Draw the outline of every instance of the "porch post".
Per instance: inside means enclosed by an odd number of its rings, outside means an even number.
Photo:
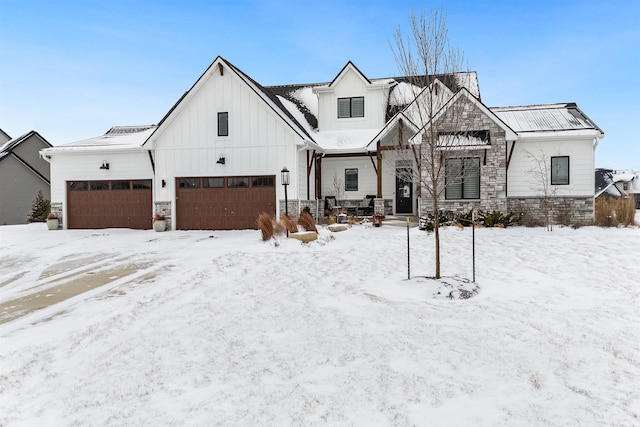
[[[382,159],[381,142],[379,139],[377,142],[376,158],[377,156],[377,198],[382,198]]]

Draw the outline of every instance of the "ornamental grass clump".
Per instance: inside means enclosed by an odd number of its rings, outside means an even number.
[[[290,233],[294,233],[298,232],[298,227],[295,221],[291,217],[284,214],[281,215],[281,220],[284,225],[285,229]]]
[[[262,234],[263,241],[267,241],[271,239],[274,235],[274,225],[272,220],[269,214],[264,212],[259,215],[257,220],[257,224]]]
[[[306,231],[313,231],[317,233],[317,229],[313,218],[310,214],[304,211],[300,213],[300,216],[298,222]]]

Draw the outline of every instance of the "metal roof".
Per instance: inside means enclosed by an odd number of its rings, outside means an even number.
[[[509,107],[489,108],[494,113],[510,127],[518,133],[527,132],[544,132],[563,131],[586,130],[596,130],[603,134],[602,130],[594,123],[579,109],[575,103],[564,103],[560,104],[553,104]]]

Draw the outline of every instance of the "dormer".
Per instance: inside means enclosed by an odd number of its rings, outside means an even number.
[[[382,127],[385,123],[386,104],[389,90],[393,83],[392,79],[373,81],[369,80],[350,60],[332,81],[327,85],[313,87],[313,92],[318,98],[318,131],[370,129]]]

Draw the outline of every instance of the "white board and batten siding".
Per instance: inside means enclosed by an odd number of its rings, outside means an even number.
[[[348,68],[340,75],[331,87],[325,86],[314,88],[314,92],[318,93],[318,123],[320,131],[368,129],[380,128],[385,125],[386,103],[389,90],[387,85],[381,84],[370,84],[352,68]],[[352,97],[364,97],[364,117],[344,118],[338,118],[337,108],[338,98],[350,98]]]
[[[300,150],[304,143],[304,139],[295,132],[246,84],[231,70],[225,66],[222,76],[215,62],[151,139],[155,151],[156,171],[156,201],[170,201],[175,199],[175,177],[275,175],[278,198],[284,198],[284,191],[281,184],[280,172],[284,165],[291,171],[290,177],[289,198],[298,198],[294,190],[304,188],[306,198],[306,177],[303,185],[299,179],[307,170],[299,170],[305,163],[300,157],[306,158],[305,150]],[[218,116],[220,112],[228,112],[228,136],[218,136]],[[225,165],[216,163],[221,157],[225,157]],[[168,183],[165,188],[160,187],[163,179]]]
[[[594,195],[594,147],[592,138],[550,138],[540,139],[520,136],[515,146],[508,172],[508,197],[522,197],[543,196],[542,184],[534,176],[532,172],[538,168],[537,159],[547,158],[547,170],[551,164],[550,157],[563,156],[569,156],[569,185],[556,185],[550,189],[558,196],[588,197]]]
[[[322,160],[322,169],[323,173],[322,184],[322,193],[323,197],[330,196],[336,196],[336,189],[334,185],[334,176],[337,182],[339,182],[342,193],[341,199],[363,199],[367,195],[375,195],[377,192],[377,176],[369,157],[354,157],[352,158],[326,158]],[[354,168],[358,170],[358,191],[345,191],[345,170]]]
[[[124,180],[153,179],[152,167],[146,150],[136,149],[135,151],[119,152],[105,150],[93,153],[85,151],[58,153],[51,156],[51,201],[62,201],[66,207],[66,182],[71,181]],[[100,169],[104,161],[110,165],[108,170]]]

